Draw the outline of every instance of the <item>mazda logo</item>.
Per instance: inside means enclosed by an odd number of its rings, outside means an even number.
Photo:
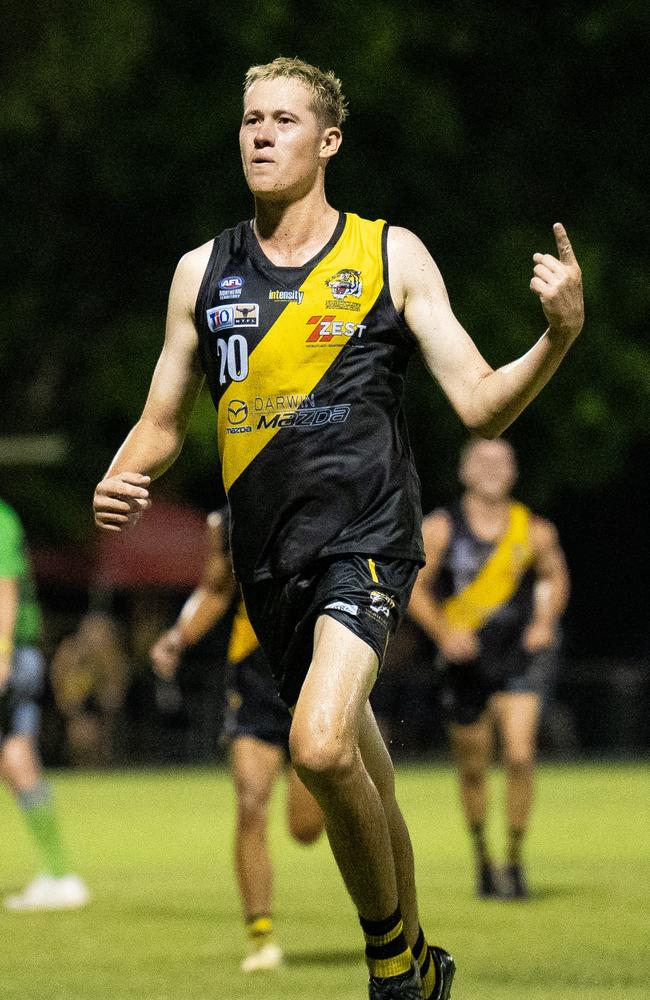
[[[228,407],[228,419],[231,424],[237,425],[242,423],[248,418],[248,406],[244,401],[238,400],[233,400]]]

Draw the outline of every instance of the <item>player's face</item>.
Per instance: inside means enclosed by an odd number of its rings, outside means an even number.
[[[240,147],[244,172],[248,185],[254,196],[271,201],[292,201],[302,197],[314,187],[320,167],[332,154],[328,136],[332,133],[340,134],[337,129],[324,128],[310,108],[311,95],[308,89],[296,79],[278,79],[257,82],[245,93],[243,121],[240,130]]]
[[[479,441],[471,447],[460,468],[460,478],[467,489],[487,499],[500,500],[507,498],[516,480],[517,470],[514,454],[510,446],[504,440]]]

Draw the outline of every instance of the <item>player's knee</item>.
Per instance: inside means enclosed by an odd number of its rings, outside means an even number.
[[[460,769],[462,778],[465,785],[476,788],[482,785],[486,777],[486,768],[481,762],[469,760],[462,764]]]
[[[239,786],[237,790],[238,822],[240,827],[250,827],[266,821],[269,797],[269,792],[254,785]]]
[[[352,768],[354,761],[354,752],[339,740],[316,734],[296,733],[292,730],[290,741],[290,751],[292,764],[299,776],[309,788],[314,781],[338,780]]]
[[[513,777],[526,777],[532,772],[534,764],[534,757],[532,752],[525,749],[518,750],[520,751],[511,752],[507,754],[504,761],[507,772]]]

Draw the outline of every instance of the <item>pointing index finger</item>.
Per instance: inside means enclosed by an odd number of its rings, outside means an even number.
[[[562,263],[569,264],[573,264],[577,262],[567,233],[563,225],[558,222],[553,227],[559,258]]]

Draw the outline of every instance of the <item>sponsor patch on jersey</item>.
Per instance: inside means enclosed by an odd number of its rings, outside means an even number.
[[[267,429],[304,428],[308,427],[313,428],[323,427],[332,424],[340,424],[346,422],[351,411],[351,404],[338,404],[333,406],[301,407],[291,412],[277,412],[269,414],[261,414],[256,425],[257,430]]]
[[[238,303],[233,305],[225,304],[208,309],[206,315],[209,329],[213,332],[218,332],[222,330],[240,327],[259,327],[259,303]]]
[[[221,279],[219,283],[219,296],[221,300],[234,299],[239,299],[242,293],[242,290],[245,283],[245,279],[238,275],[231,275]]]
[[[228,419],[231,424],[238,425],[244,423],[248,416],[248,405],[244,400],[233,399],[228,406]]]
[[[337,610],[354,616],[358,615],[359,610],[358,606],[341,601],[334,601],[324,607],[324,610]]]
[[[358,324],[351,321],[339,321],[334,314],[329,315],[314,315],[307,321],[306,325],[312,328],[306,340],[307,344],[324,344],[333,343],[333,346],[340,346],[341,339],[345,340],[357,335],[361,337],[366,328],[366,324]]]
[[[303,300],[304,296],[304,291],[297,289],[274,289],[269,291],[269,300],[280,302],[288,302],[295,301],[300,304]]]
[[[304,394],[300,393],[283,393],[264,397],[258,396],[254,398],[253,407],[256,412],[260,412],[273,413],[281,411],[298,409],[300,407],[316,407],[315,393]]]

